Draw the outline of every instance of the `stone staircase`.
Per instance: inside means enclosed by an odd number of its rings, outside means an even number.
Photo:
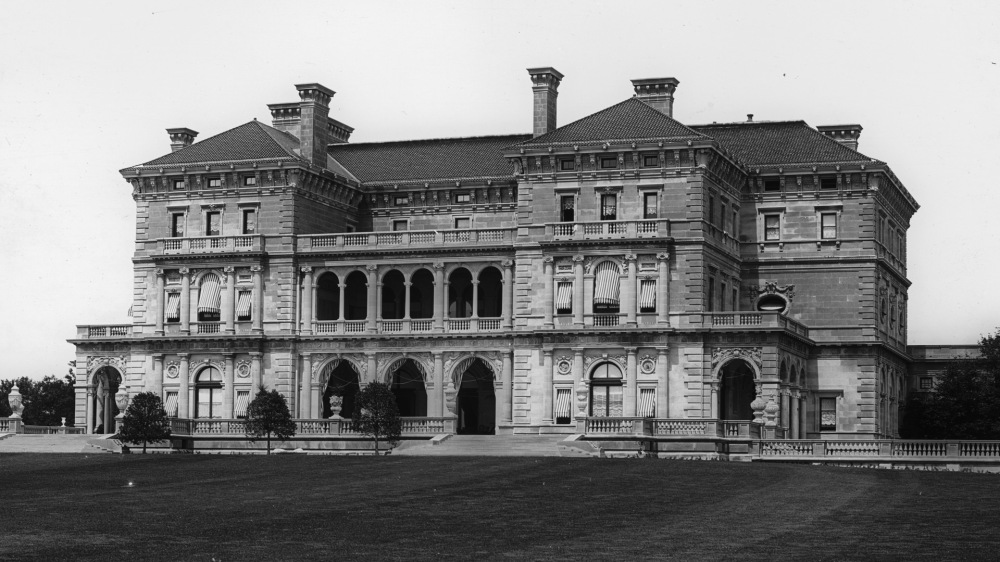
[[[405,441],[392,451],[392,455],[415,456],[514,456],[537,457],[556,457],[560,456],[587,457],[596,456],[588,447],[580,447],[578,443],[567,440],[567,435],[452,435],[437,437],[429,441]]]
[[[71,435],[36,435],[14,434],[0,439],[0,454],[7,453],[87,453],[94,454],[120,452],[120,447],[113,441],[90,435],[81,434]]]

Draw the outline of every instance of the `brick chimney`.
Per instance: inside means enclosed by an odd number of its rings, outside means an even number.
[[[676,78],[670,77],[664,78],[635,79],[631,80],[637,98],[669,117],[672,117],[672,110],[674,98],[674,93],[679,82]]]
[[[533,105],[533,136],[537,137],[557,129],[557,105],[558,87],[564,75],[552,67],[527,68],[533,84],[532,90],[534,94]]]
[[[317,83],[296,84],[300,98],[300,144],[301,156],[309,162],[325,168],[327,158],[327,146],[329,142],[328,126],[329,118],[329,103],[336,92]]]
[[[297,101],[289,103],[285,103],[267,104],[272,116],[272,126],[276,129],[290,134],[298,138],[300,137],[300,120],[301,116],[300,105]]]
[[[199,134],[198,132],[188,128],[172,128],[167,130],[171,143],[171,147],[172,153],[192,145],[195,138]]]
[[[854,150],[858,150],[858,142],[862,129],[861,124],[849,124],[845,125],[838,125],[818,126],[817,130],[823,134]]]

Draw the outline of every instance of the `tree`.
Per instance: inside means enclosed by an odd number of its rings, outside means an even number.
[[[271,455],[271,436],[284,440],[294,436],[296,432],[296,425],[291,417],[285,397],[273,389],[268,392],[263,384],[258,387],[258,392],[247,408],[245,424],[245,431],[249,441],[253,442],[265,436],[267,440],[267,454]]]
[[[902,432],[905,438],[932,439],[1000,439],[1000,329],[994,334],[980,339],[980,357],[962,360],[950,365],[937,382],[933,392],[925,396],[911,398],[908,402],[903,421]]]
[[[64,417],[68,426],[72,426],[75,418],[75,394],[73,383],[65,377],[60,379],[51,374],[40,381],[22,377],[18,379],[0,381],[0,417],[8,417],[12,414],[7,398],[12,388],[16,385],[22,396],[22,418],[25,425],[60,426]]]
[[[124,416],[122,425],[118,432],[118,438],[124,443],[137,444],[141,443],[145,455],[147,444],[168,439],[171,435],[170,422],[159,396],[151,392],[143,392],[135,396],[131,401]]]
[[[374,439],[376,455],[378,454],[380,438],[388,442],[391,447],[397,445],[401,432],[401,420],[394,395],[387,384],[375,382],[369,384],[356,395],[354,408],[353,419],[355,430]]]

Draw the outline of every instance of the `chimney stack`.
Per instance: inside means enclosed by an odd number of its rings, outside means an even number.
[[[858,148],[858,142],[862,129],[861,124],[849,124],[845,125],[839,125],[817,126],[819,132],[856,151]]]
[[[171,143],[171,147],[172,153],[192,145],[195,138],[199,133],[198,132],[188,128],[172,128],[167,130]]]
[[[527,68],[533,84],[533,136],[537,137],[557,129],[557,105],[558,87],[564,75],[552,67]]]
[[[300,104],[297,102],[285,103],[267,104],[272,116],[272,125],[274,128],[292,135],[299,139],[301,134],[300,130],[301,116]]]
[[[300,98],[300,144],[301,156],[312,164],[322,167],[326,167],[328,137],[329,103],[336,92],[317,83],[296,84]]]
[[[675,78],[671,77],[663,78],[635,79],[631,81],[633,85],[636,97],[647,104],[668,116],[672,118],[672,110],[674,98],[673,94],[680,82]]]

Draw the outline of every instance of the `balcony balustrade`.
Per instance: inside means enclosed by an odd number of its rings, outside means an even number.
[[[171,419],[171,433],[176,436],[245,436],[245,420],[239,419],[181,419]],[[313,420],[301,419],[295,420],[297,437],[318,436],[363,436],[355,429],[353,420],[344,418],[330,418]],[[443,417],[402,417],[401,434],[407,436],[427,436],[455,432],[455,419]],[[0,433],[4,426],[0,424]],[[6,420],[0,417],[0,422]]]
[[[578,419],[578,427],[582,421],[582,432],[591,437],[624,436],[669,438],[674,437],[694,437],[751,439],[760,438],[760,426],[749,421],[734,421],[711,419],[666,419],[631,417],[588,417],[584,419]]]
[[[728,328],[732,327],[747,328],[783,328],[805,337],[809,337],[809,328],[802,324],[777,312],[745,312],[736,311],[732,312],[718,312],[697,314],[690,317],[692,321],[700,321],[703,326],[715,328]]]
[[[848,440],[772,440],[764,439],[756,444],[756,456],[766,458],[804,460],[839,459],[890,462],[904,460],[927,461],[950,461],[954,462],[975,461],[1000,461],[1000,441],[964,441],[866,440],[862,441]]]
[[[601,221],[548,223],[543,225],[545,238],[560,240],[620,239],[639,238],[664,238],[670,236],[670,222],[666,219],[646,219],[640,220]],[[528,226],[534,231],[537,227]]]
[[[357,233],[343,233],[299,236],[299,250],[304,252],[317,251],[328,251],[332,249],[363,250],[381,249],[430,248],[453,245],[457,247],[467,247],[470,243],[479,246],[496,245],[500,246],[513,244],[514,228],[492,228],[490,229],[466,229]]]
[[[156,240],[157,253],[162,255],[185,254],[195,254],[237,252],[259,252],[263,250],[263,235],[239,235],[237,236],[213,236],[164,238]]]

